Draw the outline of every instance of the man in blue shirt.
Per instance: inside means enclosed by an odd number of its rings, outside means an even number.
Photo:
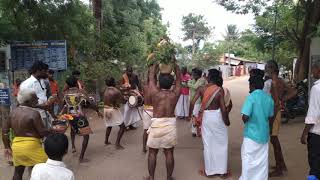
[[[264,82],[262,77],[257,76],[253,76],[249,78],[250,90],[250,95],[246,99],[242,109],[242,119],[245,123],[244,132],[244,138],[242,147],[241,151],[242,161],[242,174],[239,180],[268,180],[268,145],[270,129],[270,124],[272,124],[274,112],[274,102],[271,96],[266,93],[262,90],[264,86]]]

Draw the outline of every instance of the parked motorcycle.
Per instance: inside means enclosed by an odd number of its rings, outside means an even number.
[[[290,120],[300,116],[305,116],[307,112],[308,108],[308,86],[307,79],[304,80],[297,83],[295,88],[296,90],[296,95],[292,98],[289,99],[283,103],[282,108],[282,116],[283,120],[282,123],[288,123]]]

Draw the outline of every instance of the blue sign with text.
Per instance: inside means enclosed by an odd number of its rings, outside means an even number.
[[[10,106],[11,102],[10,104],[10,92],[9,88],[1,88],[0,91],[0,105],[9,106]]]
[[[11,70],[29,70],[35,61],[41,61],[49,65],[49,68],[53,70],[63,70],[67,69],[67,57],[66,40],[55,40],[51,41],[44,41],[22,42],[15,42],[11,44]]]

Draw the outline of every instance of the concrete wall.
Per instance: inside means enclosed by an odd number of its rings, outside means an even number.
[[[316,37],[318,38],[313,38],[312,41],[310,48],[310,55],[309,72],[309,78],[308,76],[309,82],[309,91],[312,86],[315,80],[311,77],[311,73],[312,63],[315,61],[320,61],[320,37]]]

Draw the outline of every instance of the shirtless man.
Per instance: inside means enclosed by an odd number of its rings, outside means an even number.
[[[166,159],[167,175],[167,179],[171,180],[174,167],[174,156],[173,158],[174,147],[177,143],[176,120],[174,112],[178,99],[180,95],[181,83],[181,75],[179,67],[175,63],[176,85],[173,90],[170,90],[172,86],[174,81],[174,77],[169,74],[159,74],[159,82],[160,88],[157,88],[155,78],[157,65],[150,66],[150,70],[149,79],[150,79],[149,86],[150,92],[152,95],[153,114],[152,123],[149,130],[149,135],[147,144],[149,148],[148,164],[149,176],[145,179],[149,180],[153,180],[156,166],[157,156],[159,149],[163,148]]]
[[[43,147],[41,145],[41,138],[42,138],[52,132],[52,131],[46,128],[43,123],[39,111],[34,109],[38,103],[38,98],[34,90],[30,89],[23,89],[19,91],[17,99],[20,105],[16,108],[10,113],[10,118],[3,120],[2,137],[5,149],[5,155],[9,156],[13,155],[13,161],[15,168],[14,173],[13,180],[22,180],[23,175],[25,167],[32,167],[37,164],[46,162],[47,158],[48,158],[44,151]],[[13,130],[15,137],[12,142],[12,146],[10,146],[9,134],[10,128]]]
[[[120,145],[120,141],[124,133],[125,129],[124,121],[123,116],[119,109],[120,108],[120,104],[124,101],[123,97],[120,91],[114,86],[116,86],[115,79],[112,77],[106,79],[106,86],[107,86],[104,93],[104,119],[106,124],[106,128],[105,143],[107,145],[112,144],[108,141],[112,128],[112,127],[116,126],[120,127],[115,145],[117,149],[122,149],[124,148]]]
[[[67,84],[69,88],[65,91],[64,96],[64,100],[66,104],[62,112],[66,112],[71,114],[76,115],[86,116],[82,109],[83,109],[82,103],[81,103],[84,98],[87,102],[88,101],[90,100],[85,90],[81,89],[79,89],[77,81],[79,80],[72,76],[66,80],[66,84]],[[88,145],[89,139],[89,134],[93,132],[87,132],[80,134],[83,138],[82,146],[80,155],[79,160],[80,163],[87,161],[88,160],[84,160],[84,155],[86,151]],[[77,131],[73,126],[71,126],[70,137],[71,135],[72,152],[74,153],[76,152],[75,141],[75,137],[78,132]],[[95,104],[90,104],[92,109],[96,110],[97,113],[100,118],[102,116],[99,110]],[[66,103],[70,96],[70,99],[74,99],[74,102],[70,102]]]
[[[143,86],[144,105],[143,120],[143,130],[144,128],[143,135],[143,150],[142,150],[145,154],[147,151],[147,145],[148,134],[147,132],[151,124],[151,120],[153,116],[152,98],[152,94],[150,93],[149,84],[149,77],[150,71],[148,71],[147,83]]]
[[[191,103],[190,113],[192,111],[196,101],[202,96],[201,108],[199,113],[199,117],[197,123],[201,128],[202,138],[204,146],[204,160],[205,170],[203,171],[201,166],[200,171],[199,170],[200,175],[209,176],[219,175],[224,178],[228,177],[229,175],[227,171],[228,165],[228,131],[227,127],[230,126],[230,123],[228,115],[228,110],[225,103],[224,96],[224,89],[218,86],[221,85],[222,77],[219,76],[219,73],[215,74],[209,72],[208,83],[206,86],[202,86],[198,88],[196,94]],[[210,101],[212,96],[214,96],[211,102]]]
[[[274,119],[271,127],[271,142],[273,146],[274,150],[274,153],[276,164],[275,168],[274,166],[274,171],[269,174],[270,177],[275,177],[284,175],[283,174],[283,172],[287,171],[287,168],[285,163],[284,160],[280,143],[278,137],[279,132],[281,123],[281,101],[284,99],[282,98],[287,90],[287,87],[285,83],[282,79],[278,77],[279,73],[279,69],[277,63],[274,61],[268,61],[266,65],[266,76],[267,76],[271,77],[272,81],[271,85],[271,89],[269,93],[271,94],[275,104],[274,111],[275,118]]]

